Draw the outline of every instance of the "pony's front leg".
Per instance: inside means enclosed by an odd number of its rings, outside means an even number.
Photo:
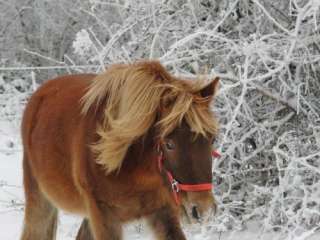
[[[88,222],[83,222],[78,233],[77,240],[88,240],[92,239],[97,240],[122,240],[122,225],[120,221],[113,213],[111,209],[107,207],[104,203],[97,203],[95,200],[91,199],[88,205]]]
[[[168,207],[163,207],[148,217],[148,222],[152,228],[155,232],[158,240],[186,240],[186,238],[182,230],[180,225],[178,216],[172,208]]]
[[[78,231],[77,235],[76,240],[94,240],[94,237],[92,235],[88,219],[83,219],[82,223],[79,230]]]

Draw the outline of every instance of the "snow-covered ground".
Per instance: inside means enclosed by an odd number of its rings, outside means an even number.
[[[19,136],[19,124],[16,122],[0,121],[0,240],[15,240],[19,239],[21,232],[23,220],[24,200],[22,184],[22,168],[21,159],[22,161],[21,146]],[[236,239],[247,240],[259,239],[263,240],[272,239],[278,239],[282,238],[275,233],[264,233],[257,223],[251,223],[247,229],[243,231],[238,231],[214,233],[206,231],[206,227],[196,226],[183,226],[189,240],[209,240],[213,239],[226,240],[232,240]],[[70,240],[75,238],[81,220],[79,217],[71,215],[67,213],[60,213],[57,239],[62,240]],[[125,226],[125,230],[124,239],[144,240],[149,239],[153,239],[152,234],[147,228],[143,222],[138,222]],[[320,234],[316,234],[306,238],[300,238],[314,240],[320,238]]]

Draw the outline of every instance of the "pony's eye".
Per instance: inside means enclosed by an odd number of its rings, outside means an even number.
[[[211,144],[214,144],[216,140],[217,139],[213,138],[211,140]]]
[[[173,141],[167,141],[165,144],[166,149],[169,150],[174,150],[175,149],[175,145]]]

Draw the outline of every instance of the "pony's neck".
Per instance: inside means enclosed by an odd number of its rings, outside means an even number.
[[[155,165],[156,167],[156,141],[154,140],[154,136],[153,131],[149,131],[147,134],[135,142],[130,146],[123,162],[122,168],[126,168],[128,170],[135,170],[133,169],[138,168],[142,167],[150,170],[154,168]]]

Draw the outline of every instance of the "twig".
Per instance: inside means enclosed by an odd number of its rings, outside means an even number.
[[[290,102],[282,98],[279,94],[270,92],[270,91],[256,84],[251,82],[250,85],[252,86],[258,91],[264,95],[279,102],[287,107],[296,113],[297,113],[297,108],[293,103],[292,101]]]
[[[0,67],[0,71],[16,71],[33,70],[41,70],[58,69],[65,69],[72,68],[70,69],[84,68],[82,69],[89,68],[100,68],[100,65],[77,65],[75,66],[47,66],[35,67],[29,66],[31,67]]]
[[[276,26],[286,33],[290,35],[291,35],[290,31],[284,27],[271,16],[270,14],[265,8],[258,0],[252,0],[265,14]]]

